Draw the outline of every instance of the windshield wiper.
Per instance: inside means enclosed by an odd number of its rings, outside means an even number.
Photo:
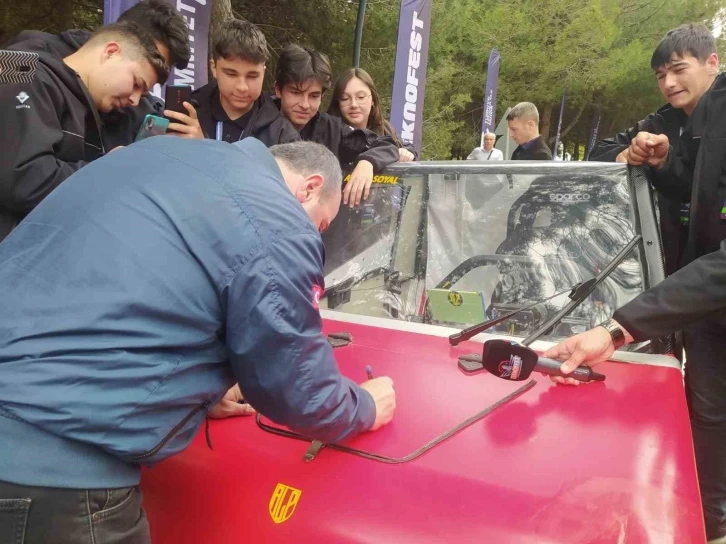
[[[589,296],[589,294],[619,266],[642,239],[642,236],[638,234],[618,253],[598,275],[571,288],[569,296],[571,300],[559,311],[529,336],[520,343],[523,345],[528,346],[546,333],[568,315]],[[488,320],[451,335],[449,339],[451,345],[455,346],[517,314],[568,292],[564,291],[495,319]]]

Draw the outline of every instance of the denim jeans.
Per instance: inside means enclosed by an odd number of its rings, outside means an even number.
[[[142,495],[138,486],[125,488],[82,490],[24,486],[0,481],[0,542],[4,544],[150,544],[149,526],[142,505]]]
[[[686,389],[693,435],[695,454],[708,539],[714,539],[726,535],[726,318],[713,317],[697,323],[684,331],[686,354]]]

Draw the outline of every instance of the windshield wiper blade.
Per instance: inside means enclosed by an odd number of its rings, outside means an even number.
[[[584,284],[580,283],[571,289],[562,291],[540,301],[535,302],[529,305],[506,314],[498,318],[487,320],[462,330],[449,336],[450,345],[455,346],[490,328],[525,310],[531,309],[538,305],[567,293],[569,293],[572,298],[574,291]]]
[[[642,238],[642,235],[636,235],[608,264],[597,276],[573,286],[569,291],[570,302],[521,343],[526,346],[538,339],[570,313],[603,281],[621,264]],[[449,338],[450,345],[454,346],[522,312],[568,292],[563,291],[554,295],[494,319],[488,320],[453,334]]]
[[[578,287],[577,292],[570,302],[529,336],[520,343],[525,346],[529,345],[546,333],[568,315],[587,298],[592,291],[603,281],[608,278],[613,271],[627,258],[630,253],[642,239],[641,235],[637,234],[608,264],[597,276],[585,282]]]

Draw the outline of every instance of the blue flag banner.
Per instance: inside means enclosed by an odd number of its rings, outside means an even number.
[[[398,36],[392,94],[391,115],[391,123],[403,142],[413,144],[417,151],[421,152],[423,111],[427,68],[431,9],[431,0],[402,0],[399,17]]]
[[[563,94],[562,96],[560,114],[558,122],[558,126],[554,148],[552,151],[553,161],[557,156],[557,152],[560,140],[561,134],[562,123],[564,112],[565,101],[566,95],[566,90],[563,90]]]
[[[498,85],[498,79],[500,63],[500,54],[495,47],[490,54],[488,64],[484,102],[482,124],[481,146],[483,146],[483,136],[488,132],[493,133],[495,129],[496,101]]]
[[[120,15],[122,13],[137,3],[138,0],[104,0],[104,25],[110,24],[116,21]]]
[[[189,34],[192,54],[187,68],[182,71],[174,67],[167,83],[179,85],[189,85],[196,89],[207,84],[208,32],[212,8],[212,0],[165,0],[176,7],[176,8],[184,17],[189,27]],[[104,0],[104,24],[109,24],[115,22],[121,14],[136,4],[138,0]],[[161,97],[161,88],[157,85],[151,93]]]
[[[595,144],[596,144],[601,120],[601,115],[596,111],[593,117],[593,121],[590,138],[588,143],[587,152],[586,150],[585,160],[589,159],[590,154],[594,148]]]

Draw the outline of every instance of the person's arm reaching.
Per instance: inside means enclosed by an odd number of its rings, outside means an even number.
[[[39,70],[32,84],[0,85],[0,102],[4,104],[4,112],[0,128],[0,139],[3,143],[3,149],[0,155],[0,199],[4,208],[20,215],[28,213],[66,179],[87,163],[83,161],[65,162],[56,158],[54,150],[66,136],[57,117],[63,109],[63,98],[57,95],[51,83],[46,84],[47,75]],[[69,135],[79,139],[78,147],[83,150],[85,143],[82,135]],[[21,103],[19,97],[24,92],[28,97]]]
[[[322,287],[323,250],[321,240],[310,232],[278,238],[260,249],[242,267],[231,281],[224,294],[227,310],[226,344],[231,365],[245,399],[258,411],[273,420],[311,438],[327,442],[336,442],[374,427],[377,416],[374,400],[370,393],[340,374],[331,347],[321,331],[321,319],[313,299]]]
[[[726,309],[726,239],[719,250],[699,258],[670,276],[654,287],[644,292],[614,313],[614,318],[633,335],[635,342],[666,335],[681,329],[703,318]]]
[[[369,194],[374,173],[383,171],[387,166],[399,160],[399,150],[391,136],[380,136],[367,129],[353,129],[340,121],[341,138],[338,156],[341,164],[356,163],[349,180],[344,187],[343,198],[343,204],[353,207],[359,204],[361,199],[366,200]]]
[[[699,258],[652,288],[644,292],[615,312],[613,318],[624,332],[626,343],[646,340],[672,333],[713,314],[722,313],[726,306],[726,240],[718,251]],[[562,367],[563,372],[569,372],[581,364],[594,365],[608,359],[615,349],[608,332],[603,327],[597,327],[589,331],[572,337],[545,352],[544,356],[564,361],[568,368]],[[553,381],[562,383],[575,384],[574,380],[553,377]]]
[[[642,131],[647,124],[649,119],[652,115],[647,118],[639,122],[634,126],[623,132],[617,133],[614,137],[600,140],[595,144],[588,158],[589,161],[616,162],[626,162],[622,160],[618,160],[618,157],[629,147],[631,142],[638,132]]]
[[[650,165],[653,173],[650,180],[657,191],[668,197],[683,200],[690,200],[693,176],[692,165],[692,158],[688,156],[688,149],[678,141],[673,145],[665,134],[656,134],[643,131],[638,133],[632,140],[630,145],[621,155],[624,161],[633,166]]]

